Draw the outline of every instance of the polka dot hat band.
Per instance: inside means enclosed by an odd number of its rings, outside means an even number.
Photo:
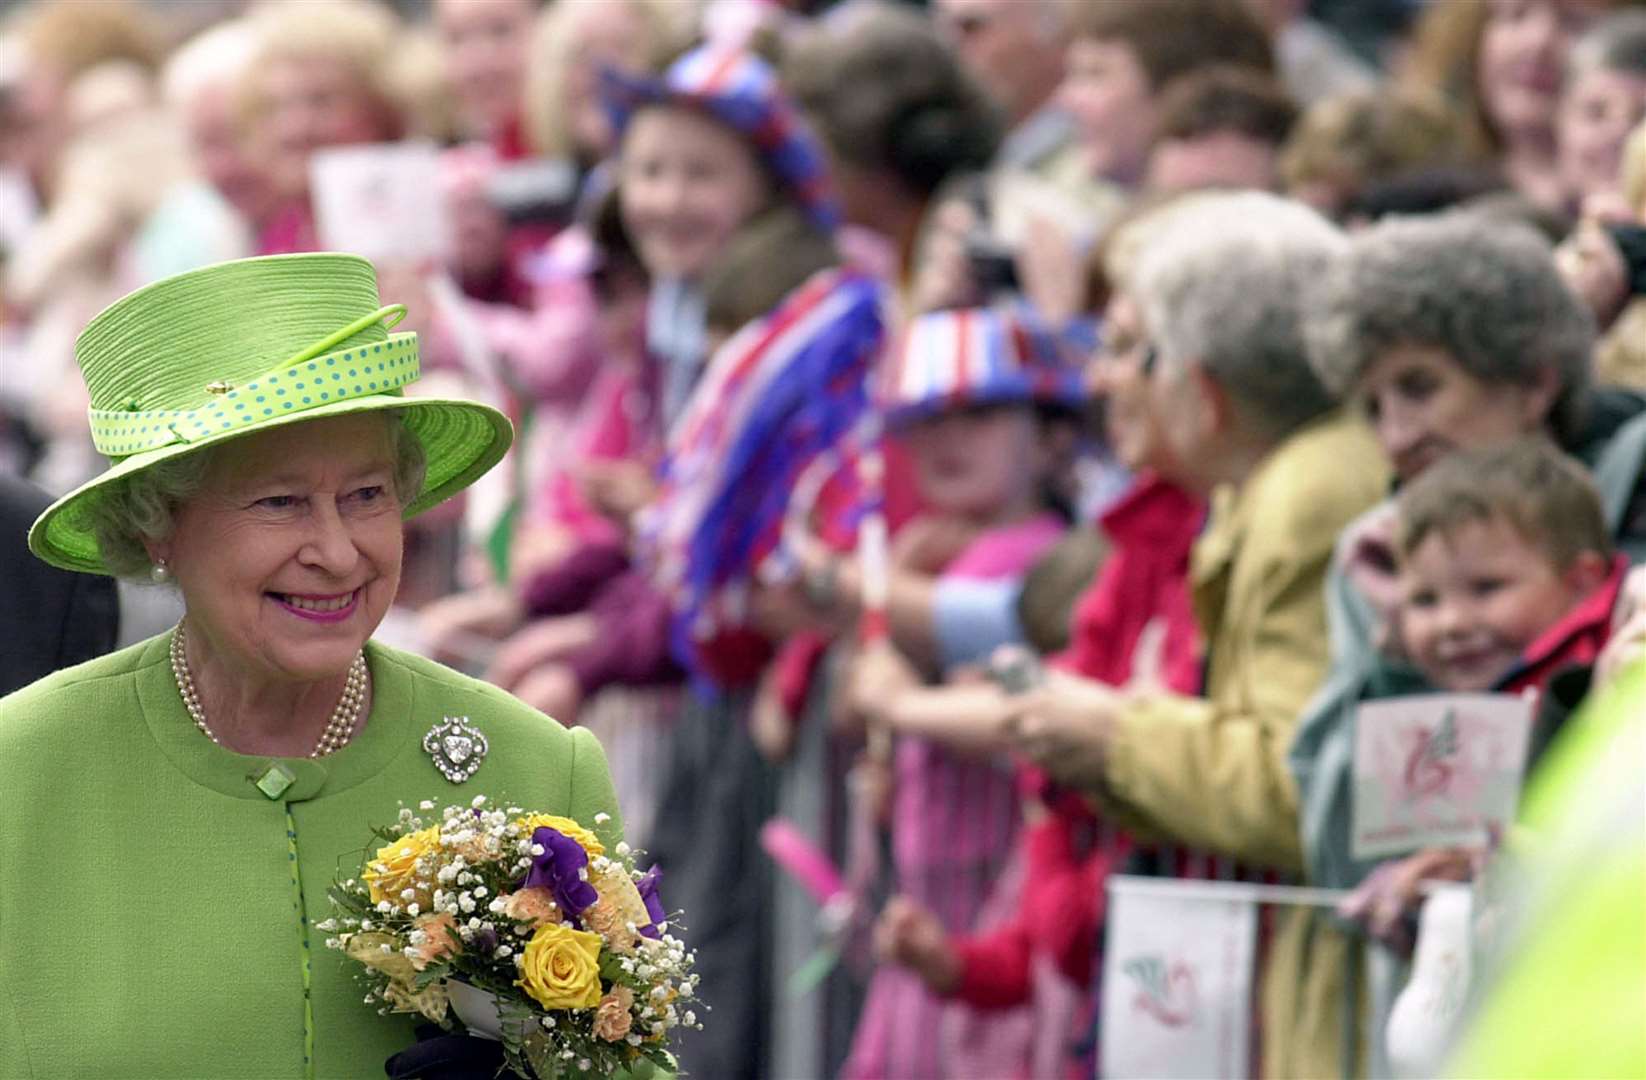
[[[276,370],[238,387],[225,380],[215,380],[202,387],[210,402],[195,409],[137,411],[88,409],[94,446],[108,457],[126,456],[178,442],[189,442],[248,426],[280,413],[391,391],[414,381],[420,372],[416,336],[401,335],[385,342],[314,357],[297,356]],[[403,305],[390,305],[348,327],[339,340],[371,323],[391,318],[390,327],[405,314]]]

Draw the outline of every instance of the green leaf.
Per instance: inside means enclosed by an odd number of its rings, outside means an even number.
[[[452,970],[452,964],[448,961],[443,961],[431,965],[416,973],[414,980],[414,988],[420,991],[432,984],[448,977]]]

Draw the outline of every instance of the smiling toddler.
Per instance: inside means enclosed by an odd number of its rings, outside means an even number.
[[[1543,684],[1561,667],[1592,662],[1604,641],[1608,617],[1624,565],[1616,558],[1598,494],[1586,471],[1542,439],[1523,439],[1488,450],[1456,453],[1436,464],[1404,490],[1399,499],[1400,614],[1399,635],[1406,655],[1434,689],[1452,691],[1516,691]]]

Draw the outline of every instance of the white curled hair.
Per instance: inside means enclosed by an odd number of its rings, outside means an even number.
[[[1213,193],[1173,211],[1138,259],[1131,290],[1149,326],[1163,366],[1196,363],[1226,390],[1246,423],[1271,439],[1282,438],[1335,404],[1309,363],[1303,332],[1304,311],[1314,283],[1345,249],[1346,239],[1332,223],[1300,204],[1261,192]]]

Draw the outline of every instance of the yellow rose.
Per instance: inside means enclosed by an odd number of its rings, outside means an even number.
[[[514,824],[521,829],[523,837],[529,840],[535,830],[540,827],[550,827],[577,842],[590,857],[603,855],[605,850],[601,842],[594,834],[571,819],[555,815],[543,814],[531,814],[517,819]]]
[[[401,893],[409,887],[416,891],[416,903],[427,906],[432,894],[430,883],[419,878],[416,865],[419,859],[438,851],[439,827],[431,827],[407,835],[378,850],[362,876],[368,887],[371,901],[375,904],[386,899],[398,905],[403,903]]]
[[[629,987],[618,985],[599,1002],[593,1026],[593,1035],[609,1042],[618,1042],[628,1035],[632,1022],[633,991]]]
[[[600,936],[591,932],[574,930],[558,923],[539,927],[525,949],[518,984],[545,1009],[587,1009],[595,1007],[602,1000],[599,970]]]
[[[529,924],[535,929],[544,925],[563,922],[562,916],[549,889],[542,887],[531,887],[521,889],[502,897],[503,913],[512,920]]]

